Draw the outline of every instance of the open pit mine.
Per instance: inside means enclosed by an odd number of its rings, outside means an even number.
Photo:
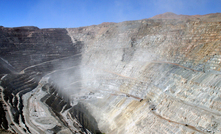
[[[191,16],[166,13],[147,19],[114,23],[105,23],[85,27],[73,28],[55,28],[41,29],[32,26],[8,28],[1,26],[0,31],[0,116],[0,124],[1,132],[7,133],[32,134],[68,134],[72,133],[85,134],[188,134],[221,134],[221,13]]]

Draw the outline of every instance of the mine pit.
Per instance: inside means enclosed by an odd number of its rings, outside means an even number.
[[[166,133],[170,134],[175,133],[221,133],[221,94],[220,90],[221,86],[221,36],[220,13],[215,15],[189,16],[177,15],[170,12],[147,19],[114,23],[109,23],[77,28],[54,28],[42,29],[35,27],[18,27],[14,28],[0,27],[0,51],[0,120],[0,128],[15,133],[49,134],[53,133],[64,134],[76,133],[89,134],[124,134]]]

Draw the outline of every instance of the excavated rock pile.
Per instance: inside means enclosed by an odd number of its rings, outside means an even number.
[[[1,27],[0,34],[1,80],[1,116],[0,120],[1,128],[20,133],[134,133],[221,133],[221,54],[221,13],[214,14],[189,16],[166,13],[149,19],[116,23],[104,23],[86,27],[62,29],[39,29],[35,27],[29,27],[9,28]]]

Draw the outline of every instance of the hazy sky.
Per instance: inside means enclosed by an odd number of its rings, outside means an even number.
[[[201,15],[213,13],[221,12],[221,0],[0,0],[0,25],[7,27],[28,26],[36,26],[40,28],[57,28],[76,27],[92,25],[96,25],[105,22],[120,22],[128,20],[136,20],[153,17],[153,16],[167,12],[173,12],[177,14],[194,15],[198,14]]]

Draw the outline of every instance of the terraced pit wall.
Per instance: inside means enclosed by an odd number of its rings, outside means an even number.
[[[101,95],[99,100],[87,101],[84,103],[94,117],[98,122],[98,126],[101,131],[107,133],[206,133],[220,133],[221,129],[220,122],[220,108],[221,104],[220,100],[221,72],[220,74],[221,62],[221,37],[220,28],[221,30],[220,14],[207,15],[195,17],[189,16],[181,17],[177,15],[167,18],[148,19],[118,23],[106,23],[99,25],[72,29],[68,29],[69,35],[74,39],[79,40],[84,42],[84,46],[81,64],[83,67],[81,69],[82,87],[92,92],[104,92],[103,96]]]

